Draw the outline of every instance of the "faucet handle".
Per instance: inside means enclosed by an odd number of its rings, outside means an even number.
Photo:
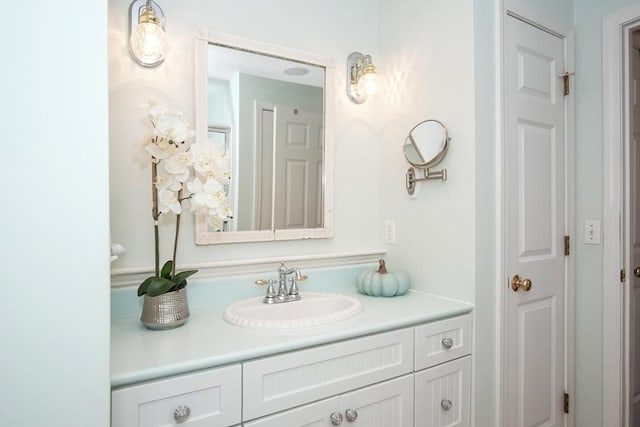
[[[308,276],[303,274],[298,270],[296,269],[295,281],[298,282],[306,281],[308,278]]]
[[[266,285],[272,285],[278,282],[277,280],[271,279],[259,279],[255,281],[256,286],[257,285],[263,286]]]

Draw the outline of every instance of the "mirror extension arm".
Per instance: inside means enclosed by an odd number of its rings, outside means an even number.
[[[419,178],[416,177],[416,169],[413,167],[409,167],[406,173],[406,187],[407,191],[410,196],[414,195],[416,188],[416,183],[418,182],[434,180],[438,180],[447,181],[447,170],[443,169],[439,171],[432,172],[427,168],[421,169],[425,177]]]

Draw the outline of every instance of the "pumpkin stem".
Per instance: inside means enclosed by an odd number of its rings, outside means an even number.
[[[380,259],[379,262],[379,267],[377,271],[377,273],[382,274],[387,274],[388,272],[385,265],[385,261],[382,259]]]

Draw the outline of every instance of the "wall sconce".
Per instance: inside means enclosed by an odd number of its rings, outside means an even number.
[[[359,52],[353,52],[348,56],[347,63],[347,93],[350,100],[357,104],[362,104],[368,97],[377,93],[377,71],[370,55],[364,55]]]
[[[168,46],[165,32],[164,15],[162,10],[155,1],[147,0],[134,0],[131,5],[129,11],[130,24],[129,29],[129,51],[134,60],[144,67],[155,67],[164,61]]]

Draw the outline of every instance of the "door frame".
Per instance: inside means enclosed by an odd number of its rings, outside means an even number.
[[[505,53],[504,49],[505,19],[510,15],[543,30],[562,37],[565,41],[565,62],[567,71],[575,70],[574,45],[574,30],[548,16],[544,16],[524,3],[518,3],[505,0],[500,0],[501,4],[499,21],[500,47],[500,59],[498,99],[498,136],[497,140],[498,170],[498,187],[497,208],[499,225],[496,238],[499,245],[497,250],[498,274],[496,295],[498,307],[496,319],[496,330],[498,338],[496,342],[496,353],[498,357],[496,388],[496,402],[497,426],[505,427],[506,407],[511,396],[507,396],[505,367],[507,346],[506,339],[506,304],[509,281],[505,251],[506,245],[506,192],[505,177],[506,169],[504,152],[506,141],[504,91],[504,81]],[[574,92],[565,97],[565,115],[566,119],[565,134],[566,141],[565,150],[565,234],[571,237],[571,255],[566,258],[565,269],[565,385],[570,396],[575,396],[574,388],[575,350],[575,249],[576,244],[575,231],[575,186],[574,135],[575,121]],[[565,427],[574,427],[575,411],[570,411],[566,419]],[[570,87],[575,87],[573,78]]]
[[[629,275],[630,271],[630,259],[629,251],[625,251],[625,236],[628,232],[629,205],[626,203],[629,179],[627,163],[629,146],[628,123],[628,108],[622,106],[629,99],[624,91],[626,73],[623,67],[628,63],[627,34],[631,27],[640,24],[640,4],[632,4],[603,18],[603,54],[602,58],[603,104],[603,244],[603,373],[603,420],[607,426],[620,427],[629,425],[625,410],[629,402],[629,384],[623,380],[629,368],[629,361],[625,351],[629,342],[628,330],[629,322],[629,312],[625,306],[628,302],[629,286],[620,286],[620,271],[623,267]]]

